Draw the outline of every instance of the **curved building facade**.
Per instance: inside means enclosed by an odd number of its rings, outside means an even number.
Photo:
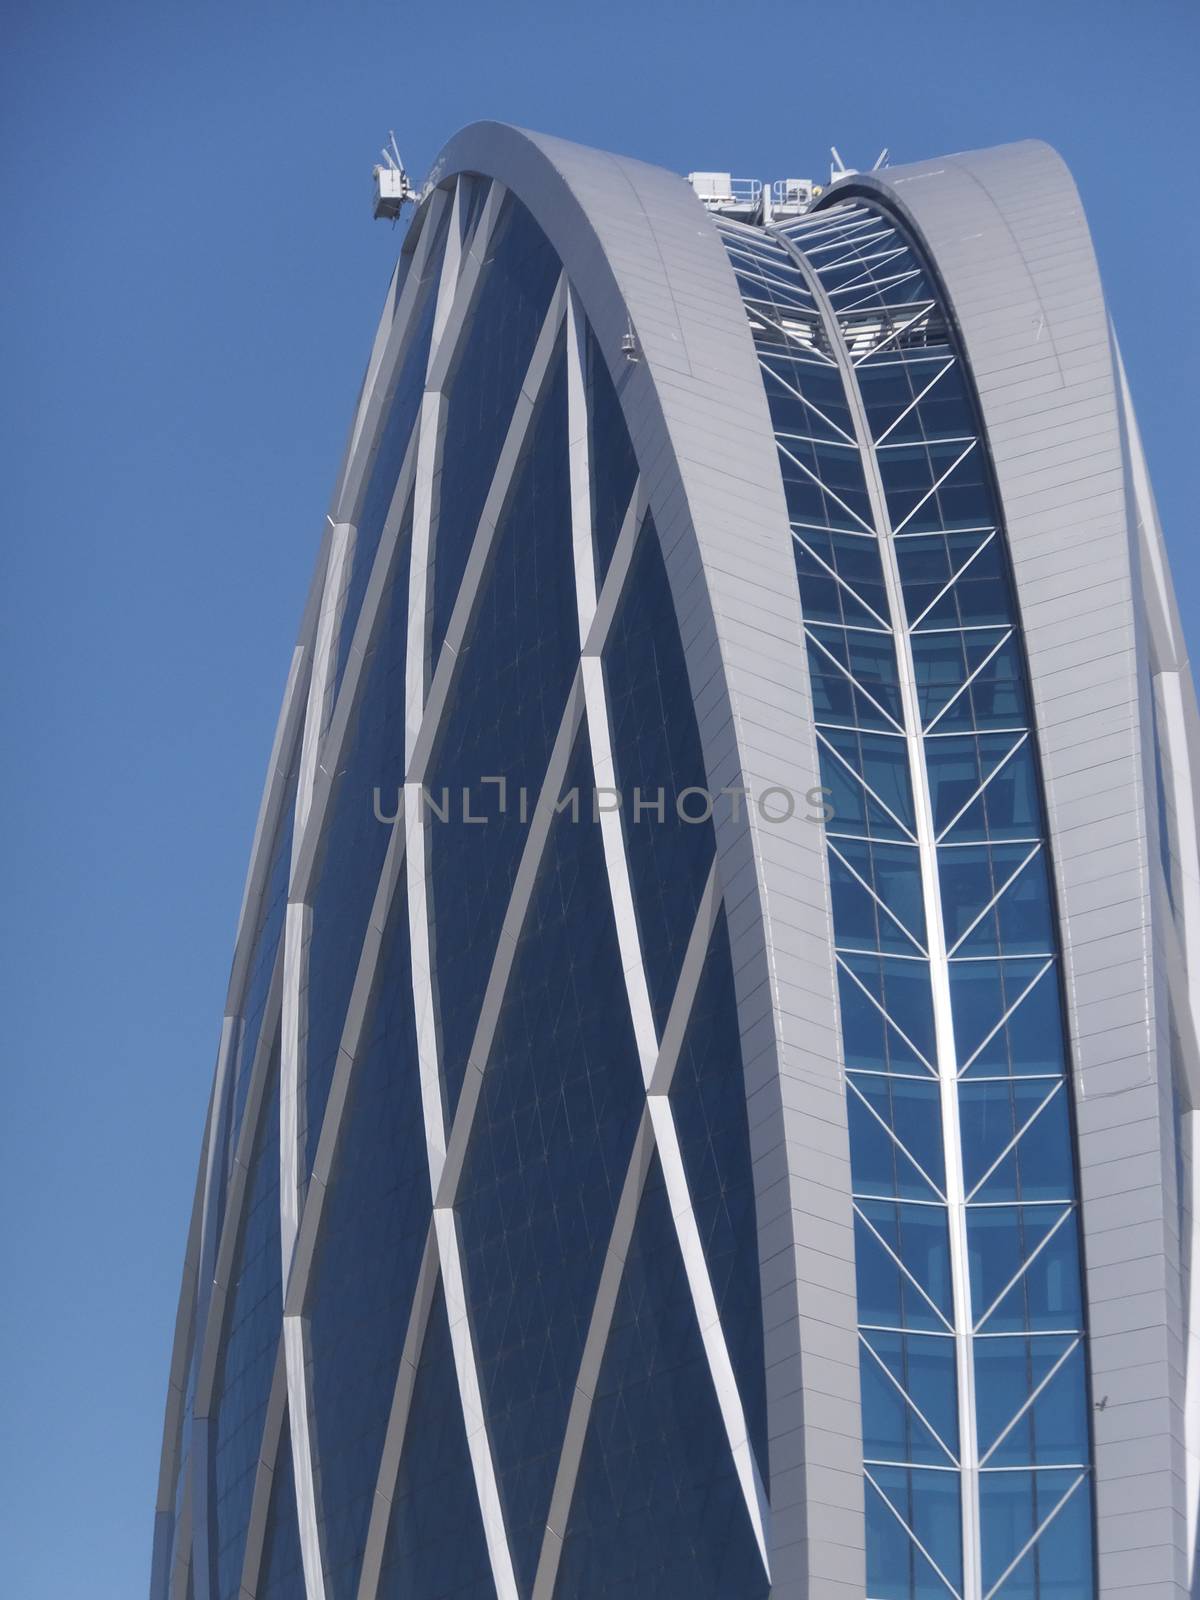
[[[478,124],[445,148],[409,227],[368,365],[288,681],[252,854],[195,1197],[172,1363],[155,1529],[151,1600],[672,1600],[1175,1600],[1192,1593],[1200,1478],[1199,1358],[1191,1310],[1200,879],[1194,809],[1197,706],[1140,443],[1077,192],[1056,154],[1033,142],[842,178],[809,202],[722,207],[663,170],[496,124]]]

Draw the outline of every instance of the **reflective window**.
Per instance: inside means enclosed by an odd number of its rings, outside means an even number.
[[[485,267],[447,401],[441,453],[440,487],[434,538],[429,642],[431,668],[437,659],[516,402],[561,269],[558,258],[524,206],[508,194],[489,244]]]
[[[647,1178],[597,1386],[566,1531],[555,1594],[558,1600],[639,1600],[650,1594],[670,1600],[765,1600],[769,1587],[730,1453],[656,1156]]]
[[[661,1031],[669,1011],[677,977],[715,850],[712,820],[683,820],[678,802],[688,817],[704,819],[707,780],[687,669],[667,574],[654,522],[647,516],[605,649],[604,663],[616,780],[622,799],[621,813],[643,956],[656,1021]],[[698,797],[683,794],[692,787],[702,790]],[[640,797],[644,807],[635,816],[635,803]]]
[[[304,1048],[305,1173],[311,1170],[359,957],[391,830],[378,817],[392,817],[404,778],[405,714],[405,663],[411,542],[406,528],[402,533],[389,581],[382,594],[374,647],[363,665],[357,706],[348,726],[341,768],[335,775],[312,899],[312,927],[308,952],[307,1037]]]
[[[425,1339],[414,1380],[378,1589],[379,1600],[494,1600],[495,1593],[465,1431],[443,1292],[440,1281],[434,1293]]]
[[[355,1594],[387,1424],[417,1275],[429,1225],[431,1200],[417,1057],[409,952],[407,899],[402,878],[389,913],[370,1014],[352,1077],[321,1221],[321,1230],[306,1309],[313,1427],[320,1470],[320,1516],[327,1589],[334,1596]]]
[[[285,1416],[279,1441],[267,1515],[263,1552],[257,1589],[258,1600],[302,1600],[305,1594],[289,1425]]]
[[[670,1097],[691,1200],[761,1476],[768,1479],[767,1425],[761,1290],[753,1176],[732,962],[724,910],[715,927],[676,1066]]]
[[[483,1084],[456,1200],[473,1335],[511,1552],[524,1590],[532,1588],[569,1409],[622,1185],[645,1099],[610,903],[600,829],[587,806],[575,821],[569,808],[554,821],[520,938]],[[592,766],[586,733],[581,729],[563,789],[589,791]]]
[[[448,811],[446,820],[427,810],[443,1087],[448,1114],[455,1107],[512,884],[528,832],[522,816],[522,791],[528,815],[534,809],[578,659],[566,435],[565,351],[561,343],[507,513],[496,532],[493,555],[464,646],[427,785],[432,802]]]
[[[210,1531],[220,1600],[236,1600],[240,1586],[246,1531],[267,1406],[281,1334],[282,1303],[279,1216],[279,1050],[276,1042],[244,1197],[240,1236],[231,1277],[222,1347],[214,1388],[210,1473]]]

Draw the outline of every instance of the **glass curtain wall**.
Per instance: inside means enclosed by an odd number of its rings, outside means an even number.
[[[854,1192],[867,1545],[869,1600],[1081,1600],[1094,1594],[1088,1405],[1068,1066],[1045,824],[1023,653],[1000,512],[970,385],[933,277],[890,217],[857,200],[772,228],[718,223],[745,301],[775,429],[798,571],[822,774],[835,813],[827,829]]]

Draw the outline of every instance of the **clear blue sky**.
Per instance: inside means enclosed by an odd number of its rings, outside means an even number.
[[[417,176],[460,124],[495,117],[637,155],[680,171],[714,168],[763,177],[822,172],[833,141],[850,164],[868,164],[885,143],[898,161],[1034,135],[1052,141],[1072,165],[1087,205],[1145,432],[1182,603],[1198,641],[1200,577],[1194,526],[1198,341],[1195,303],[1198,14],[1188,0],[952,0],[704,3],[331,3],[12,0],[0,77],[3,367],[8,397],[0,440],[0,480],[8,486],[3,554],[5,935],[5,1097],[0,1197],[0,1589],[15,1600],[127,1600],[145,1593],[162,1409],[185,1228],[248,847],[286,665],[359,378],[400,235],[369,220],[369,167],[390,126]]]

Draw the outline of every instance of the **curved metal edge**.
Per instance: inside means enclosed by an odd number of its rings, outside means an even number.
[[[434,165],[431,182],[470,171],[497,178],[528,207],[560,257],[616,383],[664,556],[683,641],[710,787],[752,790],[781,785],[802,796],[820,782],[788,520],[766,400],[742,301],[716,230],[682,178],[657,168],[495,123],[480,123],[455,136]],[[830,1597],[861,1595],[864,1579],[861,1444],[849,1164],[826,867],[821,832],[799,815],[785,823],[766,823],[753,805],[715,812],[718,859],[733,952],[754,1166],[766,1343],[771,1489],[771,1564],[776,1595],[797,1595],[816,1583]],[[639,360],[626,361],[620,340],[632,326]]]
[[[854,178],[828,192],[823,206],[858,191],[884,203],[916,235],[945,286],[970,364],[1003,505],[1029,664],[1052,845],[1074,1071],[1092,1387],[1099,1593],[1168,1600],[1188,1590],[1183,1310],[1174,1193],[1174,1149],[1168,965],[1162,951],[1174,933],[1151,844],[1156,837],[1151,712],[1156,635],[1179,644],[1160,551],[1155,576],[1138,529],[1136,465],[1094,252],[1077,191],[1062,160],[1047,145],[1029,142]]]

